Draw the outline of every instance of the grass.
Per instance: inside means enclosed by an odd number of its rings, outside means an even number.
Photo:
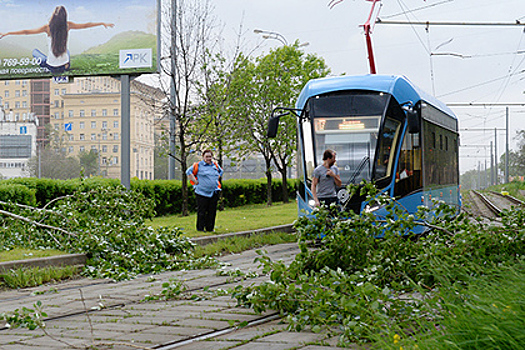
[[[297,236],[293,234],[281,232],[275,232],[273,233],[258,235],[253,235],[249,237],[233,237],[204,246],[197,246],[195,250],[195,255],[197,258],[207,256],[214,256],[232,253],[238,253],[249,249],[260,248],[267,245],[272,245],[295,242],[297,241]]]
[[[58,250],[36,250],[21,248],[17,248],[7,251],[0,251],[0,262],[21,260],[54,256],[68,254]]]
[[[275,203],[269,207],[264,204],[251,205],[235,208],[228,208],[223,211],[218,211],[216,221],[215,230],[215,234],[222,234],[256,229],[293,223],[297,216],[297,206],[295,201],[286,204],[280,203]],[[184,231],[184,235],[189,237],[205,236],[211,234],[207,232],[198,232],[195,227],[196,223],[196,214],[194,213],[185,217],[177,215],[154,218],[149,224],[154,227],[179,227]]]
[[[47,283],[60,281],[78,276],[80,270],[78,266],[65,266],[63,267],[50,267],[40,268],[36,267],[30,268],[22,268],[8,271],[0,275],[0,287],[5,287],[14,289],[38,286]]]

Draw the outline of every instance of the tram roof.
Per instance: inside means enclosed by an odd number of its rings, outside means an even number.
[[[353,90],[362,90],[382,92],[391,94],[400,104],[410,103],[414,104],[422,100],[441,110],[455,119],[457,119],[452,110],[443,103],[417,87],[407,78],[403,76],[389,75],[371,75],[351,76],[344,76],[315,79],[308,82],[300,93],[297,103],[296,108],[302,109],[310,97],[322,94],[336,91]]]

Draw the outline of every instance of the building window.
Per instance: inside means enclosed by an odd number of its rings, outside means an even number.
[[[102,109],[102,116],[107,116],[107,109]]]
[[[4,105],[4,109],[7,109],[5,110],[9,109],[9,103],[7,100]]]
[[[80,122],[79,125],[80,130],[81,129],[85,129],[85,122]]]
[[[97,152],[98,154],[97,149],[95,145],[92,145],[91,148],[91,150]]]
[[[68,116],[70,117],[74,117],[74,111],[73,110],[69,110],[68,112]]]
[[[60,119],[60,113],[59,112],[55,112],[54,115],[55,119]]]
[[[80,117],[84,117],[85,115],[85,111],[84,110],[80,110]]]
[[[115,140],[119,140],[119,134],[115,132],[113,135],[113,139]]]
[[[15,104],[15,108],[20,108],[20,101],[16,101]]]
[[[118,153],[118,150],[119,146],[118,145],[114,145],[113,148],[113,153]]]
[[[74,147],[73,146],[69,146],[69,153],[73,153],[74,149]]]
[[[82,132],[79,136],[79,140],[83,141],[84,139],[85,141],[85,134],[82,134]]]
[[[102,140],[107,140],[107,133],[105,132],[103,132],[101,136],[102,136]]]
[[[79,149],[80,152],[84,152],[85,150],[85,146],[80,146]]]
[[[91,135],[91,140],[96,140],[96,135],[97,134],[93,133]]]
[[[15,90],[15,97],[20,97],[20,90]]]
[[[102,129],[105,130],[108,128],[108,124],[107,121],[103,121],[102,124]]]
[[[54,128],[55,130],[59,130],[60,129],[60,125],[58,124],[54,124]]]
[[[22,96],[27,96],[27,90],[22,90]]]
[[[96,128],[96,121],[92,121],[91,124],[91,128],[94,129]]]
[[[59,95],[59,89],[55,89],[54,91],[54,95],[57,96]]]
[[[5,97],[9,97],[9,90],[6,90],[5,93]]]
[[[66,90],[64,87],[62,90],[62,95],[65,95],[66,94]]]
[[[102,147],[102,151],[103,153],[107,153],[108,150],[107,145],[103,145]]]
[[[113,111],[113,115],[116,116],[118,116],[119,115],[118,110],[119,109],[114,109]],[[6,97],[8,97],[7,95]]]
[[[55,100],[54,103],[54,107],[59,108],[60,106],[60,101],[59,100]]]
[[[27,108],[27,101],[23,101],[22,103],[22,107],[25,108]]]
[[[118,163],[118,157],[114,156],[116,157],[112,157],[112,161],[114,165],[117,165]]]
[[[114,121],[113,126],[115,128],[119,128],[119,121]]]
[[[69,136],[69,141],[74,141],[74,136],[75,135],[71,134]]]
[[[96,110],[94,109],[91,110],[91,115],[92,117],[96,116]]]

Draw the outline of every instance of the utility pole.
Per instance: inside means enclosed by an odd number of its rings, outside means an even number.
[[[510,179],[509,170],[509,156],[510,158],[509,149],[509,108],[507,105],[506,110],[506,148],[505,167],[505,184],[509,183],[509,177]]]
[[[175,173],[176,159],[174,158],[176,151],[176,124],[177,102],[176,75],[176,48],[177,22],[176,18],[177,12],[177,0],[172,0],[171,13],[171,45],[170,49],[171,67],[170,101],[170,118],[169,141],[169,164],[168,179],[173,180],[175,179]]]

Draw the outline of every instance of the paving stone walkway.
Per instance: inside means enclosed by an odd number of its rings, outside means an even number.
[[[316,350],[336,348],[337,340],[326,335],[307,332],[288,332],[273,311],[262,315],[256,314],[251,310],[237,307],[235,300],[228,296],[212,296],[198,300],[144,301],[145,295],[155,295],[161,292],[163,283],[172,280],[183,281],[190,292],[202,293],[203,287],[227,289],[240,284],[256,284],[266,280],[266,275],[247,279],[241,282],[232,280],[230,276],[218,276],[216,270],[203,270],[167,272],[152,276],[142,276],[133,280],[115,283],[110,281],[82,279],[55,285],[14,291],[0,292],[0,313],[31,306],[40,300],[48,317],[45,330],[7,329],[0,325],[0,350],[12,350],[16,349],[33,350],[85,349],[92,345],[91,349],[178,349],[183,350],[230,349],[241,350],[276,349],[293,349]],[[229,265],[226,270],[239,269],[244,272],[258,272],[258,267],[254,260],[257,256],[255,249],[241,253],[226,256],[220,259]],[[265,248],[272,260],[282,260],[289,263],[299,251],[296,244],[283,244]],[[247,327],[235,328],[240,322],[249,322]]]

